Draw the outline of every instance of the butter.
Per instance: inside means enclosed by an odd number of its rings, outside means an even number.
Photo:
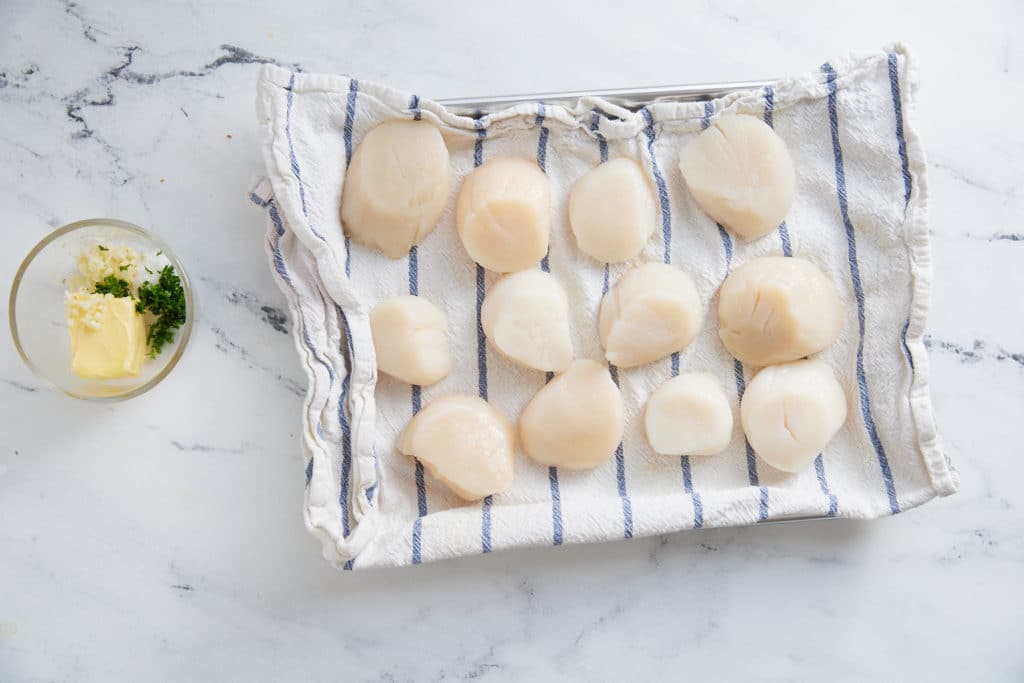
[[[93,379],[110,379],[140,375],[146,344],[146,330],[143,316],[136,312],[134,299],[80,291],[67,294],[66,315],[71,342],[72,356],[72,370],[78,377]]]

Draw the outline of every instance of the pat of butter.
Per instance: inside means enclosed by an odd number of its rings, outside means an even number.
[[[92,379],[110,379],[140,375],[146,344],[146,332],[143,316],[136,312],[134,299],[126,297],[115,298],[109,295],[79,292],[67,295],[66,314],[71,341],[72,355],[72,371],[80,377]]]

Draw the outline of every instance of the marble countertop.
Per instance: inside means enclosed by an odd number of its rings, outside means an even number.
[[[0,681],[213,680],[642,680],[689,675],[784,680],[1020,680],[1023,676],[1024,524],[1019,424],[1024,407],[1023,268],[1024,130],[1010,119],[1024,104],[1020,9],[988,0],[956,13],[872,0],[852,10],[746,2],[648,3],[624,14],[615,3],[516,2],[493,7],[413,2],[255,2],[7,0],[0,7],[0,195],[6,218],[0,273],[9,282],[25,252],[52,228],[82,217],[116,216],[151,228],[172,244],[189,268],[200,300],[197,327],[183,364],[156,391],[126,403],[108,406],[72,401],[39,382],[20,362],[9,339],[0,346]],[[301,522],[303,464],[297,439],[303,385],[284,306],[262,254],[263,216],[245,195],[261,169],[253,107],[257,63],[269,60],[313,71],[346,72],[436,97],[748,79],[802,72],[849,50],[878,48],[894,38],[917,50],[923,80],[916,121],[929,155],[935,291],[929,326],[935,407],[944,443],[962,477],[961,493],[891,519],[869,523],[817,522],[695,532],[595,546],[514,552],[408,569],[338,575]]]

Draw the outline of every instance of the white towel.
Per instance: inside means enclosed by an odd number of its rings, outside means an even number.
[[[252,200],[269,211],[267,250],[295,322],[295,342],[310,384],[303,408],[302,446],[307,459],[305,519],[331,563],[348,568],[411,564],[520,546],[606,541],[700,527],[740,525],[801,516],[877,517],[905,510],[956,490],[958,479],[938,445],[928,386],[928,360],[922,338],[931,287],[924,153],[907,119],[915,84],[907,50],[896,44],[885,51],[848,58],[763,90],[735,93],[708,103],[656,103],[634,113],[598,99],[583,99],[571,108],[533,103],[513,106],[475,120],[398,90],[345,77],[296,73],[268,65],[260,75],[257,104],[268,176],[253,192]],[[693,275],[708,312],[700,337],[678,356],[617,374],[628,416],[624,441],[615,456],[592,472],[569,472],[541,466],[519,454],[512,488],[479,503],[465,504],[394,447],[396,437],[418,407],[451,392],[481,394],[513,419],[545,381],[544,373],[519,369],[487,345],[478,321],[480,301],[497,276],[474,265],[460,244],[453,223],[454,194],[436,230],[406,258],[394,260],[346,241],[337,215],[347,161],[368,130],[391,118],[422,118],[440,127],[451,153],[454,189],[480,161],[505,154],[534,159],[551,179],[554,230],[546,264],[571,296],[576,356],[602,360],[595,318],[603,291],[637,261],[668,261]],[[727,387],[734,408],[753,372],[731,358],[717,337],[716,291],[731,268],[764,254],[793,254],[814,261],[832,278],[846,307],[846,324],[838,341],[820,355],[839,376],[850,406],[847,423],[809,470],[799,474],[781,474],[756,457],[737,426],[728,451],[713,457],[671,457],[654,454],[644,439],[641,412],[651,391],[679,370],[709,370]],[[796,197],[786,222],[767,237],[750,242],[735,240],[697,208],[676,166],[680,147],[716,117],[732,111],[763,117],[785,140],[797,168]],[[659,193],[661,227],[635,262],[605,267],[578,251],[565,219],[568,190],[583,173],[608,158],[633,157],[646,169]],[[454,370],[446,380],[421,390],[377,374],[367,315],[377,301],[412,292],[431,300],[449,314]]]

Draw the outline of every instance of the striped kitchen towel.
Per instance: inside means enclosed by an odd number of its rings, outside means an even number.
[[[257,104],[268,176],[251,194],[270,219],[266,243],[271,267],[290,304],[297,350],[308,379],[301,430],[306,475],[305,520],[333,564],[347,569],[412,564],[515,547],[605,541],[703,527],[739,525],[800,516],[876,517],[900,512],[957,489],[957,476],[940,449],[929,394],[928,357],[922,340],[932,280],[926,220],[925,160],[920,141],[908,121],[916,80],[906,48],[898,46],[829,63],[803,76],[703,103],[653,103],[635,112],[588,97],[569,107],[527,102],[475,118],[456,115],[441,105],[395,89],[342,76],[309,75],[266,65],[259,79]],[[626,434],[614,457],[593,471],[571,472],[538,465],[520,454],[512,488],[471,505],[461,501],[393,445],[412,414],[435,398],[453,392],[479,394],[514,419],[545,380],[544,374],[518,368],[487,345],[480,326],[481,301],[497,277],[469,260],[453,228],[454,194],[435,232],[398,261],[348,242],[339,224],[339,204],[347,163],[368,129],[391,118],[426,119],[440,128],[451,153],[454,189],[482,161],[505,154],[533,159],[551,179],[554,229],[549,256],[539,265],[559,278],[571,299],[576,356],[602,359],[595,320],[602,295],[635,261],[675,263],[692,275],[709,310],[702,333],[684,352],[648,366],[612,372],[626,405]],[[749,259],[766,254],[798,255],[815,262],[834,280],[846,308],[847,322],[837,343],[820,355],[840,377],[850,408],[847,423],[807,472],[779,473],[758,459],[737,425],[729,450],[712,458],[655,455],[644,439],[641,412],[651,390],[682,370],[709,370],[729,389],[734,410],[753,372],[727,354],[717,337],[716,291],[730,271]],[[761,117],[785,139],[797,168],[796,198],[786,221],[771,235],[752,242],[736,241],[695,206],[676,165],[680,146],[719,116],[734,111]],[[572,242],[565,212],[569,188],[587,169],[617,156],[635,158],[647,170],[660,200],[660,229],[633,263],[602,265],[583,255]],[[445,381],[425,389],[377,375],[367,313],[382,299],[410,293],[425,297],[448,312],[455,369]]]

